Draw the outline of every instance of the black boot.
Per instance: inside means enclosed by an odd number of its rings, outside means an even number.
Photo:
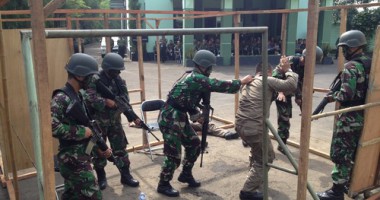
[[[179,181],[183,183],[188,183],[189,187],[198,187],[202,184],[201,183],[195,180],[192,174],[191,169],[192,168],[184,167],[181,173],[178,178],[178,182]]]
[[[332,188],[324,192],[318,193],[317,194],[320,200],[344,200],[344,192],[345,188],[343,187],[346,185],[342,184],[333,184]]]
[[[96,168],[95,170],[97,175],[99,188],[102,190],[103,190],[107,187],[107,183],[106,174],[104,168]]]
[[[263,200],[263,193],[259,192],[252,192],[240,191],[240,192],[239,196],[240,200]]]
[[[164,181],[160,180],[160,181],[157,188],[157,192],[165,195],[169,197],[177,197],[179,196],[179,192],[176,190],[171,186],[169,181]]]
[[[129,166],[128,166],[121,168],[121,182],[123,185],[127,185],[131,187],[135,187],[139,186],[139,181],[138,181],[132,177],[132,175],[130,173]]]

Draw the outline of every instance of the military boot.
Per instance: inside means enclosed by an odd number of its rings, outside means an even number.
[[[344,200],[344,190],[345,192],[344,184],[333,184],[332,188],[324,192],[318,193],[317,194],[320,200]]]
[[[263,200],[263,193],[259,192],[252,192],[240,191],[240,192],[239,196],[240,200]]]
[[[165,195],[169,197],[178,197],[179,195],[179,191],[175,190],[171,185],[169,181],[165,181],[161,180],[160,181],[157,188],[157,192]]]
[[[195,180],[192,174],[191,168],[185,167],[184,167],[181,173],[178,178],[178,182],[179,181],[183,183],[188,183],[189,187],[198,187],[202,184],[201,183]]]
[[[129,166],[128,166],[121,168],[121,182],[123,185],[127,185],[131,187],[135,187],[139,186],[139,181],[138,181],[132,177],[132,175],[130,173]]]
[[[105,172],[104,168],[96,168],[95,170],[97,175],[99,188],[102,190],[104,190],[107,186],[106,172]]]

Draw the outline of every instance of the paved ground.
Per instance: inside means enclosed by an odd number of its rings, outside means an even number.
[[[176,170],[172,184],[181,193],[180,197],[172,199],[238,199],[239,192],[243,185],[248,169],[248,161],[249,149],[242,146],[240,139],[229,141],[215,137],[208,137],[209,146],[208,153],[204,155],[204,166],[200,169],[198,160],[193,170],[194,176],[202,182],[202,187],[195,189],[189,188],[176,180],[181,169]],[[163,160],[162,156],[154,156],[153,161],[146,155],[135,153],[130,153],[132,173],[140,182],[140,187],[136,188],[124,187],[120,184],[120,177],[116,168],[111,164],[107,165],[106,169],[109,186],[103,192],[104,199],[137,199],[140,192],[144,192],[150,200],[168,198],[157,193],[156,189],[161,166]],[[296,199],[297,193],[297,176],[280,171],[272,168],[269,172],[269,199],[280,200]],[[333,164],[329,160],[310,154],[309,162],[308,181],[315,191],[325,190],[331,185],[330,172]],[[312,122],[311,141],[310,147],[327,154],[329,151],[333,122],[331,117]],[[211,102],[215,110],[214,115],[230,121],[234,121],[234,95],[213,93]],[[162,89],[161,98],[165,99],[167,93],[173,84],[185,71],[190,69],[174,63],[167,63],[161,66],[161,79]],[[144,63],[146,95],[146,100],[159,98],[158,89],[157,65],[153,63]],[[337,70],[335,65],[317,65],[315,72],[315,87],[327,88],[335,75]],[[122,72],[121,76],[126,79],[129,89],[135,89],[139,88],[138,66],[136,62],[126,62],[127,70]],[[35,178],[31,178],[20,182],[21,199],[38,199],[37,186]],[[295,106],[293,110],[293,114],[290,140],[299,144],[301,119],[299,108]],[[124,119],[125,130],[130,143],[129,147],[140,145],[142,141],[142,129],[128,127],[126,120]],[[234,75],[234,67],[215,67],[212,77],[223,79],[232,79]],[[276,151],[276,159],[274,164],[285,168],[292,169],[290,163],[285,156]],[[87,53],[94,55],[100,60],[99,48],[95,45],[86,47]],[[254,66],[241,66],[240,76],[254,73]],[[324,94],[315,93],[313,97],[313,109],[317,105]],[[276,114],[275,105],[272,105],[270,119],[276,128]],[[299,152],[298,148],[290,147],[291,152],[296,160],[298,160]],[[131,102],[136,102],[140,100],[138,93],[132,93]],[[0,199],[8,199],[5,189],[0,189]],[[157,114],[148,115],[149,120],[154,120]],[[136,113],[140,114],[139,105],[134,106]],[[57,174],[57,184],[62,182],[62,178]],[[333,110],[330,104],[325,110]],[[160,132],[154,132],[157,136],[161,137]],[[307,199],[313,199],[308,193]],[[216,123],[222,125],[221,123],[214,121]],[[274,147],[278,145],[274,142]]]

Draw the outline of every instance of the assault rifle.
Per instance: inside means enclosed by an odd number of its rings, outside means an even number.
[[[202,100],[202,105],[198,105],[202,110],[203,123],[202,124],[202,130],[201,149],[201,156],[200,167],[202,167],[203,161],[203,155],[207,146],[207,137],[208,133],[209,119],[210,111],[211,109],[213,113],[213,109],[210,105],[210,102],[211,92],[209,92],[205,94]]]
[[[328,98],[328,96],[339,90],[340,90],[341,86],[341,81],[340,77],[342,72],[340,72],[335,78],[333,82],[332,83],[329,88],[331,90],[327,94],[322,100],[313,112],[312,115],[318,114],[323,112],[323,110],[328,103],[329,103]]]
[[[139,119],[141,127],[147,131],[152,135],[154,136],[157,141],[160,141],[158,137],[152,133],[150,128],[140,119],[133,110],[127,99],[123,96],[117,96],[111,91],[99,80],[96,83],[97,92],[99,92],[100,93],[102,97],[115,101],[118,108],[128,119],[128,121],[134,121],[137,119]]]
[[[93,148],[95,144],[101,149],[99,150],[105,151],[109,148],[106,143],[102,136],[102,132],[97,122],[86,115],[81,104],[77,101],[74,101],[73,103],[68,106],[66,113],[69,117],[70,116],[76,120],[81,124],[86,126],[90,128],[93,133],[87,146],[85,152],[86,154],[90,155]],[[112,162],[116,165],[116,158],[112,153],[111,156],[106,159]]]

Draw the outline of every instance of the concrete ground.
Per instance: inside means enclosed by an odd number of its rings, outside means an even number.
[[[180,172],[181,167],[175,171],[172,186],[180,191],[180,197],[170,199],[212,199],[216,200],[225,199],[239,199],[239,192],[243,185],[249,169],[248,164],[249,148],[244,148],[240,139],[230,140],[209,136],[208,141],[209,146],[208,153],[203,156],[203,168],[199,167],[200,159],[198,159],[193,170],[194,177],[201,181],[202,185],[199,189],[190,188],[185,184],[178,182],[177,178]],[[152,161],[147,155],[136,153],[130,153],[131,169],[133,176],[140,181],[140,186],[136,188],[127,187],[120,184],[120,176],[116,167],[109,163],[106,168],[108,182],[108,186],[103,192],[103,199],[137,199],[140,193],[144,192],[149,200],[169,198],[156,192],[163,156],[154,156]],[[165,99],[168,92],[173,84],[185,71],[190,69],[172,62],[161,64],[161,77],[162,91],[160,96],[158,90],[158,76],[157,63],[144,63],[144,67],[146,95],[146,100],[161,98]],[[269,172],[269,199],[278,200],[292,200],[297,198],[297,176],[272,168]],[[322,191],[328,189],[332,184],[330,174],[332,167],[332,162],[322,157],[310,154],[309,163],[308,180],[314,191]],[[310,141],[310,147],[328,155],[332,133],[333,119],[330,117],[312,122],[312,127]],[[234,95],[213,93],[211,103],[215,110],[214,115],[230,121],[234,121]],[[337,71],[336,65],[317,65],[315,70],[314,87],[328,88]],[[135,89],[139,88],[138,62],[126,62],[126,70],[121,73],[122,77],[126,79],[129,89]],[[37,181],[34,177],[20,182],[20,199],[38,199]],[[129,127],[124,117],[123,123],[129,142],[128,147],[142,145],[142,129]],[[301,122],[300,110],[294,103],[290,140],[299,143]],[[217,66],[211,76],[221,79],[231,79],[235,76],[233,66],[223,67]],[[293,170],[292,166],[286,157],[276,150],[276,158],[274,165]],[[98,44],[86,46],[86,52],[101,60]],[[249,74],[254,74],[254,66],[240,66],[240,77]],[[272,104],[270,120],[276,128],[276,106]],[[318,104],[324,95],[316,92],[313,96],[313,109]],[[295,159],[299,160],[299,148],[289,147]],[[141,101],[138,93],[131,93],[131,102]],[[0,199],[8,199],[5,189],[0,189]],[[155,121],[157,113],[147,115],[150,121]],[[137,104],[133,109],[140,116],[140,108]],[[62,183],[62,178],[57,174],[57,184]],[[328,105],[325,110],[333,110],[332,105]],[[216,120],[211,121],[219,125],[224,125]],[[162,138],[161,133],[156,130],[156,135]],[[306,199],[312,199],[309,193]],[[273,144],[276,149],[277,145],[274,140]],[[153,142],[155,138],[151,137],[150,141]]]

